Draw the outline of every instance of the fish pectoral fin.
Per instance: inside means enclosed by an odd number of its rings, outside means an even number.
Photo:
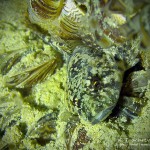
[[[43,63],[43,64],[31,69],[25,71],[21,73],[11,76],[6,79],[6,86],[10,87],[23,88],[27,88],[32,87],[32,85],[36,84],[36,83],[41,81],[46,78],[47,75],[50,74],[52,75],[56,69],[58,65],[57,60],[56,62],[56,58],[54,58],[52,59],[47,61]]]

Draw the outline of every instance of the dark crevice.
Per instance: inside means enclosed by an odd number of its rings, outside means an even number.
[[[125,71],[123,81],[124,84],[126,82],[128,77],[130,74],[131,73],[137,71],[144,70],[144,66],[143,68],[142,64],[140,60],[136,65],[132,67]]]

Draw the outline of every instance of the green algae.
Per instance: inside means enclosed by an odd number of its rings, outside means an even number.
[[[65,63],[61,69],[58,69],[54,75],[48,75],[46,79],[41,82],[36,84],[32,88],[25,91],[16,89],[10,89],[5,86],[5,77],[13,75],[17,72],[20,72],[31,67],[35,67],[44,61],[49,59],[55,56],[55,52],[52,47],[43,43],[43,41],[37,38],[32,24],[29,26],[26,20],[27,8],[25,0],[21,2],[18,0],[12,0],[10,1],[1,1],[0,5],[2,9],[0,16],[1,19],[0,24],[0,54],[11,51],[19,50],[24,52],[27,51],[27,54],[23,56],[20,62],[13,66],[9,72],[5,76],[0,75],[0,114],[4,115],[0,117],[0,123],[1,131],[5,131],[0,138],[0,149],[9,147],[10,150],[16,149],[43,150],[48,150],[53,149],[59,150],[66,149],[65,137],[64,133],[67,119],[70,117],[69,109],[67,101],[67,90],[66,92],[67,69]],[[148,99],[146,106],[142,110],[141,116],[131,122],[133,124],[125,125],[121,120],[117,119],[115,124],[112,122],[103,122],[99,124],[92,125],[81,118],[81,123],[78,124],[72,136],[72,144],[76,140],[78,131],[83,127],[87,130],[87,135],[93,140],[85,145],[83,149],[87,150],[92,149],[98,150],[99,149],[125,149],[150,148],[150,100],[150,81],[145,95],[145,99]],[[31,140],[26,134],[29,131],[34,128],[38,120],[44,115],[52,112],[52,109],[56,109],[58,107],[61,113],[58,119],[58,124],[56,128],[58,133],[56,142],[50,142],[43,146]],[[142,61],[143,65],[146,69],[149,69],[150,51],[143,51],[143,57]]]

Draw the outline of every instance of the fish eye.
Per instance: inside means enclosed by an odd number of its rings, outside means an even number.
[[[92,77],[90,81],[91,83],[89,89],[90,87],[91,91],[95,93],[99,91],[97,90],[100,90],[102,87],[102,85],[100,77],[99,78],[98,74],[97,74],[93,76]]]

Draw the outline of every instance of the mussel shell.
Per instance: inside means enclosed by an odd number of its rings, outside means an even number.
[[[143,97],[146,91],[148,84],[149,79],[150,81],[150,70],[145,70],[147,71],[142,70],[140,71],[138,71],[131,73],[127,79],[127,84],[126,82],[123,88],[123,94],[128,96],[132,96],[140,98]]]
[[[55,109],[52,113],[48,114],[47,114],[38,120],[34,127],[27,133],[27,136],[32,140],[36,140],[37,142],[38,143],[43,146],[50,142],[51,141],[55,141],[57,136],[56,126],[57,126],[56,122],[58,117],[58,111],[56,110]]]
[[[126,96],[122,98],[122,104],[120,104],[120,107],[123,107],[121,108],[122,112],[121,113],[128,118],[133,119],[137,117],[141,114],[141,111],[144,106],[146,102],[142,99],[133,97],[126,97]]]
[[[80,27],[81,18],[83,14],[78,8],[73,1],[68,0],[65,5],[60,16],[60,23],[61,33],[60,37],[62,37],[64,39],[78,39],[79,35],[78,37],[78,30]]]
[[[62,9],[64,4],[64,0],[57,0],[59,1],[51,0],[30,0],[30,6],[29,11],[32,16],[32,12],[34,12],[34,13],[42,18],[47,19],[54,19],[60,15]]]

